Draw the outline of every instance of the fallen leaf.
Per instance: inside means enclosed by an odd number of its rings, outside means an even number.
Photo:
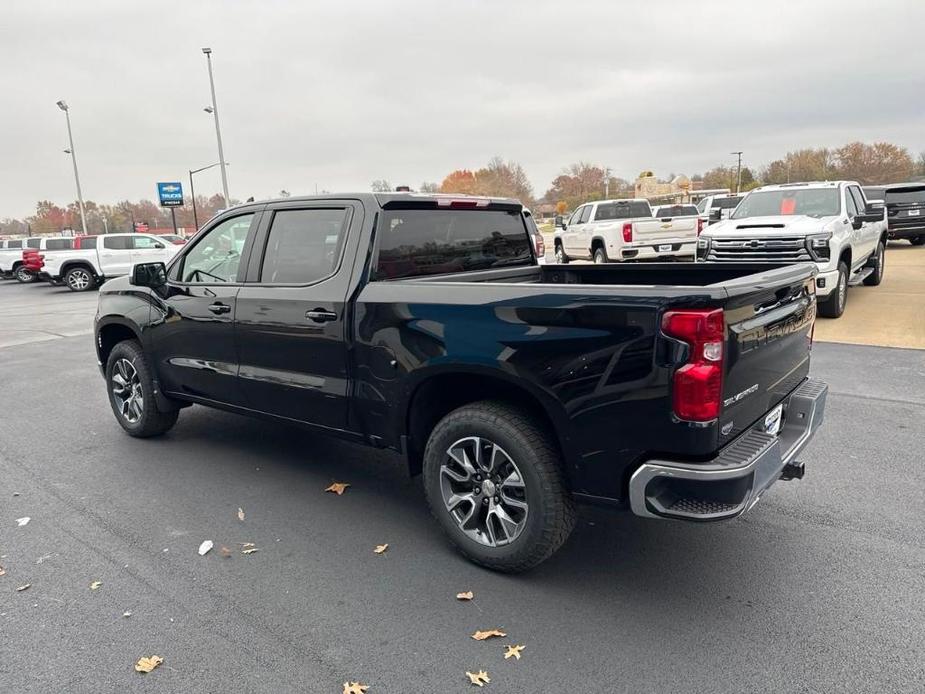
[[[223,545],[220,549],[220,553],[223,558],[229,558],[233,555],[231,551],[228,547],[224,546]]]
[[[6,570],[1,566],[0,567],[0,577],[1,577],[6,574]]]
[[[324,490],[326,492],[332,492],[338,495],[342,495],[349,486],[352,486],[348,483],[333,482],[329,487]]]
[[[32,584],[28,583],[18,587],[16,590],[17,592],[21,592],[26,590],[30,588],[31,585]]]
[[[473,591],[467,591],[465,592],[461,592],[456,594],[456,599],[463,601],[469,601],[473,599]]]
[[[243,508],[239,507],[238,510],[237,515],[239,520],[243,522],[245,518],[245,514]]]
[[[102,581],[93,581],[89,586],[91,591],[95,591],[99,589],[102,585]]]
[[[140,658],[133,668],[138,672],[145,673],[150,673],[164,661],[162,657],[155,655],[151,655],[153,656]]]
[[[12,495],[14,497],[16,497],[20,496],[20,493],[18,492],[13,492]]]
[[[15,519],[18,526],[18,527],[22,527],[26,525],[30,522],[31,518],[29,517],[22,517],[22,518]]]
[[[384,544],[381,544],[376,546],[374,550],[374,553],[379,554],[383,554],[388,549],[389,545],[388,543]]]
[[[478,673],[474,673],[467,671],[466,674],[469,678],[471,684],[481,687],[485,684],[491,681],[486,671],[482,670],[481,669]]]
[[[254,545],[256,544],[249,542],[244,542],[246,543],[241,543],[242,548],[246,549],[247,548],[256,546]]]
[[[508,645],[504,654],[504,658],[508,659],[512,657],[516,658],[518,661],[521,657],[521,653],[526,647],[522,645]]]
[[[248,548],[242,549],[242,554],[248,555],[259,551],[259,548],[254,547],[250,547]]]
[[[370,687],[362,684],[358,682],[344,682],[343,687],[343,694],[365,694]]]
[[[497,629],[491,629],[489,630],[481,631],[477,631],[470,636],[475,640],[482,641],[494,637],[505,637],[507,634]]]
[[[132,613],[133,612],[127,611],[125,611],[122,616],[125,618],[131,617]]]
[[[213,547],[213,543],[210,539],[205,541],[203,541],[199,547],[198,552],[200,556],[203,556],[209,552]]]

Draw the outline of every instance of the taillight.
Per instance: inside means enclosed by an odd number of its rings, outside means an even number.
[[[622,234],[624,242],[628,243],[633,241],[633,227],[632,223],[624,223],[622,229]]]
[[[689,347],[688,362],[674,371],[672,395],[674,413],[680,420],[703,422],[715,419],[719,416],[722,400],[722,385],[725,342],[725,328],[724,315],[721,309],[709,310],[685,310],[669,311],[664,314],[662,322],[662,331],[667,335],[685,342]]]
[[[696,232],[698,236],[702,233],[703,227],[704,226],[702,218],[698,217],[697,220],[697,225]]]
[[[540,234],[534,234],[534,241],[536,257],[540,259],[545,257],[545,246],[543,238]]]

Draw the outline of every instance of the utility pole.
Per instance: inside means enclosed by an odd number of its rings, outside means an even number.
[[[605,199],[609,199],[609,186],[611,169],[608,167],[606,167],[604,172],[605,176]]]
[[[227,181],[226,166],[223,153],[223,148],[220,130],[219,119],[211,60],[211,48],[206,47],[201,50],[206,56],[207,60],[212,102],[212,114],[214,117],[220,166],[225,204],[226,208],[230,207],[231,203],[229,194]]]
[[[87,235],[87,228],[84,204],[80,184],[71,127],[69,116],[69,108],[64,100],[58,100],[57,105],[61,110],[65,112],[66,118],[70,149],[66,152],[70,154],[72,160],[78,198],[82,229],[83,234]]]
[[[737,167],[736,184],[736,194],[738,195],[740,191],[741,179],[741,169],[742,151],[735,151],[730,154],[737,155],[738,159]]]

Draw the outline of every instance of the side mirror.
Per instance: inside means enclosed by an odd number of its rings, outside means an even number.
[[[135,286],[144,287],[155,289],[164,286],[167,281],[167,273],[165,264],[162,262],[137,263],[133,268],[130,283]]]
[[[166,247],[163,244],[159,243],[155,243],[154,246],[157,249],[162,249]]]
[[[722,217],[722,208],[712,208],[709,213],[709,218],[710,222],[716,222],[721,221]]]

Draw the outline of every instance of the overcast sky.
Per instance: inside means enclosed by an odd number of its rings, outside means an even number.
[[[59,98],[69,102],[85,199],[107,202],[154,197],[156,180],[186,180],[186,171],[217,161],[213,121],[202,109],[211,101],[203,46],[211,46],[231,196],[241,199],[290,192],[369,190],[371,180],[385,178],[395,185],[439,181],[454,168],[478,168],[495,154],[522,163],[539,197],[564,166],[579,159],[611,167],[616,175],[632,178],[642,169],[691,174],[734,160],[729,151],[744,149],[744,164],[758,167],[794,148],[886,139],[907,147],[915,155],[925,147],[925,0],[614,1],[354,2],[281,1],[163,2],[120,0],[47,1],[5,1],[0,22],[0,217],[29,215],[40,198],[63,203],[76,198],[63,114],[54,105]],[[218,169],[197,175],[198,193],[221,191]]]

